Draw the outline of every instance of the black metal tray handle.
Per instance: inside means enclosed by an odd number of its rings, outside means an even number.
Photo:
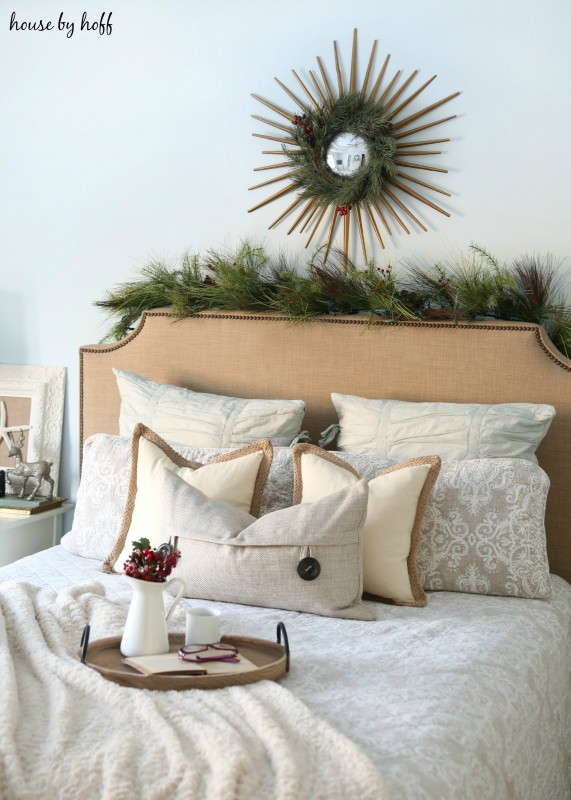
[[[290,664],[290,650],[288,637],[287,632],[285,626],[283,622],[279,622],[277,626],[277,643],[281,644],[282,633],[283,635],[284,643],[283,645],[285,650],[286,658],[286,672],[289,672]]]
[[[89,642],[90,630],[90,625],[86,624],[83,631],[80,645],[81,653],[80,659],[81,663],[85,664],[86,655]]]

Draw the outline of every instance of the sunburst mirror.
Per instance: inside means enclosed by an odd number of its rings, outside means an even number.
[[[291,193],[296,193],[295,200],[269,225],[271,230],[288,216],[298,213],[287,232],[307,233],[306,247],[326,235],[325,260],[339,232],[337,222],[342,219],[343,252],[348,259],[353,221],[356,225],[364,262],[368,261],[365,232],[369,225],[381,248],[385,247],[383,236],[390,235],[395,224],[410,234],[410,226],[423,231],[428,230],[410,206],[419,203],[447,217],[451,214],[432,200],[433,192],[450,198],[450,193],[417,177],[418,171],[446,173],[446,169],[421,163],[425,156],[441,156],[441,150],[426,149],[451,140],[447,138],[417,138],[418,134],[446,123],[457,115],[433,119],[433,112],[457,96],[456,92],[411,113],[404,112],[434,80],[435,75],[415,90],[408,91],[419,70],[402,80],[401,69],[388,81],[389,54],[385,57],[375,82],[371,81],[377,45],[374,40],[362,86],[357,85],[357,33],[354,29],[349,82],[344,82],[338,45],[334,42],[336,82],[329,78],[321,59],[317,57],[318,72],[309,69],[310,85],[291,70],[303,94],[302,99],[277,78],[276,82],[294,104],[295,110],[288,110],[255,94],[253,98],[282,118],[278,121],[252,114],[255,119],[280,131],[280,136],[254,132],[255,137],[282,145],[280,149],[262,151],[263,155],[282,156],[281,162],[256,167],[254,171],[281,170],[278,176],[249,187],[252,191],[286,180],[288,184],[248,210],[254,211]]]

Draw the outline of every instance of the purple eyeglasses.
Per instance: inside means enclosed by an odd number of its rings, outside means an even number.
[[[217,661],[233,663],[239,663],[239,650],[231,645],[222,643],[216,644],[192,644],[183,646],[179,649],[178,656],[180,660],[189,662],[198,663],[212,662]],[[218,651],[218,655],[203,656],[199,654],[210,651]]]

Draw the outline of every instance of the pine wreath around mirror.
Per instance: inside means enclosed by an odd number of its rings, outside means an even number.
[[[352,239],[352,229],[355,224],[364,264],[369,261],[366,232],[384,249],[386,236],[397,226],[408,234],[413,230],[428,231],[421,217],[426,209],[451,217],[444,200],[434,201],[435,194],[447,198],[452,196],[445,189],[419,177],[429,173],[442,174],[448,171],[432,163],[443,151],[430,148],[448,142],[449,138],[431,138],[435,132],[424,133],[454,119],[456,115],[441,116],[437,110],[461,94],[456,92],[420,108],[415,101],[434,82],[435,75],[413,91],[412,85],[418,73],[415,69],[407,78],[400,69],[390,78],[389,66],[390,54],[386,56],[373,83],[377,40],[373,44],[362,84],[358,85],[357,46],[359,37],[354,29],[349,81],[344,80],[339,45],[334,41],[335,81],[329,76],[321,59],[317,58],[319,72],[309,69],[309,80],[303,80],[296,71],[291,70],[303,96],[298,95],[277,78],[277,82],[294,107],[284,108],[256,94],[251,96],[278,116],[278,120],[252,115],[254,119],[279,132],[252,134],[271,143],[277,148],[262,151],[262,155],[281,156],[281,161],[256,167],[255,171],[280,170],[280,174],[248,188],[253,191],[287,180],[286,185],[248,210],[252,212],[293,193],[295,198],[270,225],[269,230],[296,214],[287,232],[307,233],[306,246],[325,238],[325,260],[338,234],[342,236],[342,249],[348,261]]]

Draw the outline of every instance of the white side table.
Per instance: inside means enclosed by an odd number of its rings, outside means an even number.
[[[0,515],[0,566],[3,566],[23,557],[58,544],[62,534],[63,515],[74,508],[74,503],[65,503],[58,508],[29,515]]]

